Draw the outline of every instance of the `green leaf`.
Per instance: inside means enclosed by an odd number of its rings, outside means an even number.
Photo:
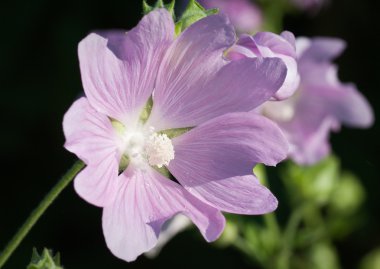
[[[36,249],[37,248],[33,248],[32,256],[30,264],[27,267],[27,269],[63,269],[63,268],[60,263],[60,254],[58,253],[54,255],[52,251],[45,248],[44,249],[41,255],[40,255]]]
[[[207,10],[196,1],[194,0],[189,0],[188,4],[180,19],[179,20],[176,25],[176,33],[180,33],[192,24],[201,19],[210,15],[216,14],[219,12],[218,9],[211,9]]]

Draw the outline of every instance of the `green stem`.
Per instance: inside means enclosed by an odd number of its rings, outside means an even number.
[[[277,220],[276,215],[275,213],[264,214],[264,221],[266,226],[272,231],[276,234],[276,235],[278,239],[281,235],[281,230],[279,224]]]
[[[279,263],[278,268],[283,269],[287,269],[290,267],[289,260],[291,256],[293,250],[295,237],[296,235],[297,230],[302,219],[304,209],[301,205],[301,207],[295,210],[292,214],[284,230],[283,234],[282,243],[283,243],[282,248],[279,255]]]
[[[264,268],[265,266],[265,262],[262,257],[256,253],[248,243],[245,239],[239,236],[239,237],[236,238],[232,244],[237,250],[241,251],[241,253],[245,254],[247,258],[249,258],[252,263],[256,265],[259,265]]]
[[[281,235],[281,230],[276,217],[276,215],[273,211],[273,213],[265,214],[263,215],[264,221],[266,226],[276,234],[276,236],[280,237]],[[265,168],[264,166],[257,166],[256,168],[255,166],[254,172],[259,176],[261,183],[265,186],[269,188],[270,187],[269,184]]]
[[[77,161],[66,173],[59,181],[50,191],[43,199],[34,211],[30,215],[14,236],[9,242],[5,249],[0,254],[0,268],[4,267],[3,266],[14,251],[29,232],[34,225],[46,210],[58,196],[62,191],[74,178],[84,167],[86,165],[81,161]]]

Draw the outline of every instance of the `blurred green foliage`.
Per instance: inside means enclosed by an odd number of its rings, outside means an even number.
[[[360,269],[379,269],[379,252],[373,248],[380,245],[380,204],[378,200],[379,182],[380,131],[377,123],[370,131],[348,129],[337,135],[332,135],[333,147],[340,160],[336,163],[360,176],[360,182],[350,172],[338,171],[339,177],[331,182],[309,183],[323,186],[323,199],[314,197],[320,190],[313,190],[300,178],[289,179],[291,183],[277,180],[279,175],[269,176],[271,188],[281,202],[275,215],[244,217],[228,216],[229,222],[225,233],[217,245],[224,245],[224,250],[210,247],[195,230],[178,235],[163,251],[157,259],[151,260],[141,257],[136,262],[128,264],[114,257],[106,248],[101,227],[101,209],[89,205],[77,196],[72,187],[68,188],[49,210],[10,259],[4,269],[25,268],[33,246],[48,246],[64,253],[67,268],[182,268],[261,268],[265,261],[286,264],[290,259],[292,268],[336,268],[338,260],[343,269],[356,268],[364,255]],[[3,216],[0,222],[0,242],[4,245],[29,213],[64,171],[73,163],[74,157],[62,148],[64,142],[61,124],[63,115],[74,99],[83,94],[77,58],[77,45],[89,32],[100,29],[131,29],[138,21],[143,13],[140,1],[117,0],[109,2],[93,0],[55,2],[44,0],[18,0],[2,2],[0,23],[3,27],[0,45],[0,118],[2,125],[0,136],[2,183],[0,190],[0,201]],[[311,17],[307,14],[288,14],[279,20],[280,9],[272,5],[272,18],[277,19],[278,23],[273,29],[277,32],[284,29],[294,32],[296,36],[336,36],[347,40],[348,48],[339,61],[339,75],[343,81],[354,81],[373,105],[376,116],[379,112],[380,54],[376,52],[380,46],[378,35],[380,31],[378,20],[379,1],[332,0],[327,8]],[[303,200],[309,202],[297,204],[295,196]],[[246,233],[250,243],[240,240]],[[292,171],[296,174],[311,173],[304,171]],[[242,259],[240,252],[244,252],[247,259]],[[295,189],[288,190],[288,185],[294,185]],[[295,210],[302,204],[306,209]],[[271,0],[261,0],[271,4]],[[334,170],[332,162],[329,169]]]
[[[342,171],[339,159],[335,156],[330,156],[315,165],[302,167],[289,161],[280,169],[275,171],[282,180],[290,206],[287,220],[283,223],[279,222],[275,213],[268,214],[263,216],[262,222],[248,221],[244,217],[229,215],[227,229],[218,244],[223,247],[229,245],[234,246],[248,257],[255,264],[268,269],[337,269],[341,268],[340,257],[335,245],[336,240],[341,239],[357,228],[360,223],[362,206],[365,198],[365,192],[361,183],[352,173]],[[261,179],[263,184],[269,184],[264,166],[260,165],[253,170],[257,177]]]
[[[378,248],[374,250],[366,256],[364,258],[360,265],[360,269],[380,269],[380,248]]]

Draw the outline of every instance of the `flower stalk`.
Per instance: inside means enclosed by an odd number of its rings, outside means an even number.
[[[25,222],[20,228],[0,254],[0,267],[1,269],[8,259],[19,245],[35,224],[47,209],[59,195],[68,185],[74,178],[85,166],[85,165],[82,161],[78,160],[66,173],[50,191],[43,199],[34,211],[30,215]]]

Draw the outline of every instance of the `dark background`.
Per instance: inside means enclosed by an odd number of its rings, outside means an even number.
[[[0,210],[0,247],[2,248],[45,194],[72,164],[76,158],[62,147],[64,140],[61,125],[63,115],[82,90],[76,49],[78,42],[94,29],[131,28],[137,23],[141,15],[140,1],[111,1],[89,0],[77,1],[15,0],[11,2],[2,1],[0,5],[0,25],[1,29],[0,50],[0,157],[1,161]],[[114,257],[106,247],[101,230],[101,209],[88,204],[78,197],[70,185],[43,216],[11,258],[4,268],[24,268],[29,261],[32,247],[48,247],[61,252],[65,268],[152,268],[180,266],[189,268],[211,266],[221,268],[249,268],[249,263],[234,249],[220,249],[209,246],[200,236],[193,236],[193,232],[185,232],[174,239],[155,261],[141,257],[134,263],[128,264]],[[301,15],[286,16],[285,28],[299,35],[338,36],[348,41],[348,48],[342,57],[338,59],[341,80],[355,82],[369,100],[375,111],[375,115],[379,115],[380,55],[379,1],[333,0],[331,5],[315,16]],[[359,230],[338,244],[343,268],[353,268],[363,255],[373,248],[380,245],[379,159],[380,150],[379,125],[375,124],[369,131],[345,129],[339,134],[332,137],[334,151],[341,157],[343,167],[352,171],[360,177],[367,191],[366,218]]]

